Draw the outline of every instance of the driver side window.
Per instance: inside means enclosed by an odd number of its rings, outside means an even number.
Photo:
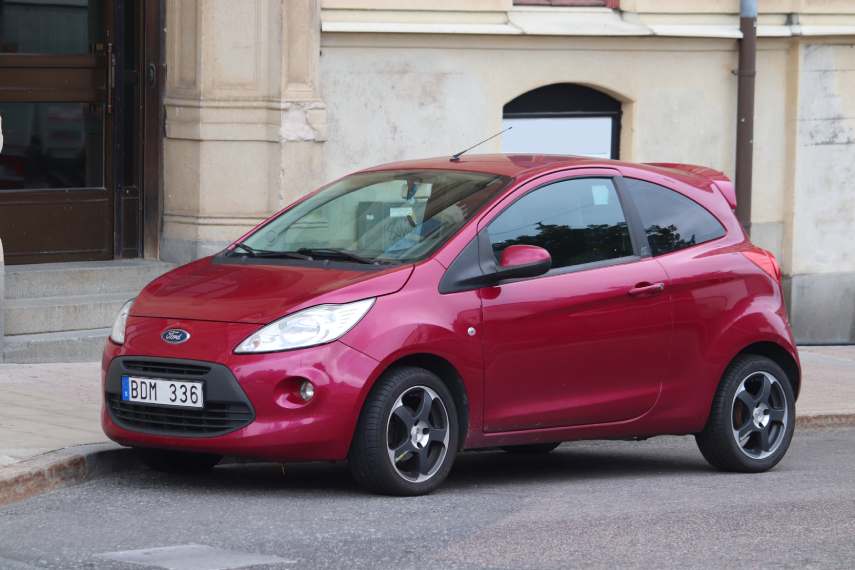
[[[487,230],[494,254],[498,260],[502,250],[511,245],[523,244],[543,247],[551,254],[553,269],[631,256],[633,252],[628,225],[612,181],[606,178],[588,178],[559,181],[537,189],[527,194],[510,205],[488,226]]]

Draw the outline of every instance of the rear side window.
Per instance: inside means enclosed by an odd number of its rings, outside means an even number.
[[[541,246],[549,252],[552,258],[552,268],[558,268],[630,256],[633,252],[626,220],[613,184],[610,179],[573,179],[553,183],[530,192],[509,206],[488,226],[487,230],[496,259],[507,246],[520,244]]]
[[[626,185],[636,207],[649,242],[652,255],[657,256],[722,237],[726,232],[719,221],[703,207],[681,194],[659,185],[645,181],[634,179],[625,179]]]

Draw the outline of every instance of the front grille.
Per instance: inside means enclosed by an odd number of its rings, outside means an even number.
[[[201,365],[177,363],[130,360],[126,360],[123,364],[126,370],[130,372],[159,375],[166,375],[167,377],[184,376],[204,376],[210,372],[211,367]]]
[[[231,371],[222,364],[180,359],[135,356],[115,358],[110,364],[105,385],[105,400],[107,409],[116,424],[128,430],[163,435],[171,435],[189,437],[208,437],[222,435],[244,427],[255,419],[255,413],[249,400]],[[168,407],[121,400],[123,375],[135,375],[155,378],[199,381],[203,383],[204,405],[202,409]]]
[[[106,398],[112,414],[119,424],[132,429],[144,430],[148,432],[179,435],[208,435],[226,433],[237,429],[249,423],[253,418],[252,410],[244,403],[228,403],[206,402],[204,409],[169,408],[122,401],[119,395],[107,393]]]

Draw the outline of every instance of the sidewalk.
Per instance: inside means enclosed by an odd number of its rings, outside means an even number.
[[[100,363],[73,363],[69,364],[0,364],[0,467],[53,450],[75,445],[107,441],[100,428]],[[803,370],[802,392],[797,407],[798,417],[806,424],[816,423],[823,424],[830,423],[828,416],[851,416],[846,422],[855,421],[855,346],[800,347]]]
[[[53,450],[80,444],[108,441],[100,429],[100,363],[51,363],[47,364],[0,364],[0,454],[0,467]]]

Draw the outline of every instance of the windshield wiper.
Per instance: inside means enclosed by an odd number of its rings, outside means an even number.
[[[313,261],[311,260],[329,259],[344,260],[364,264],[376,265],[377,264],[390,264],[396,262],[389,260],[384,260],[372,259],[344,249],[334,248],[301,248],[295,251],[277,251],[256,249],[242,242],[235,245],[234,249],[229,253],[233,253],[240,248],[246,255],[256,258],[287,258]]]
[[[253,248],[241,242],[237,244],[232,252],[238,249],[242,250],[251,257],[262,258],[287,258],[305,260],[312,260],[311,256],[299,252],[287,251],[283,251],[261,250]]]
[[[315,259],[322,258],[328,258],[345,260],[363,264],[383,264],[394,263],[391,261],[374,259],[362,256],[354,252],[345,249],[335,248],[299,248],[296,253],[310,256]]]

